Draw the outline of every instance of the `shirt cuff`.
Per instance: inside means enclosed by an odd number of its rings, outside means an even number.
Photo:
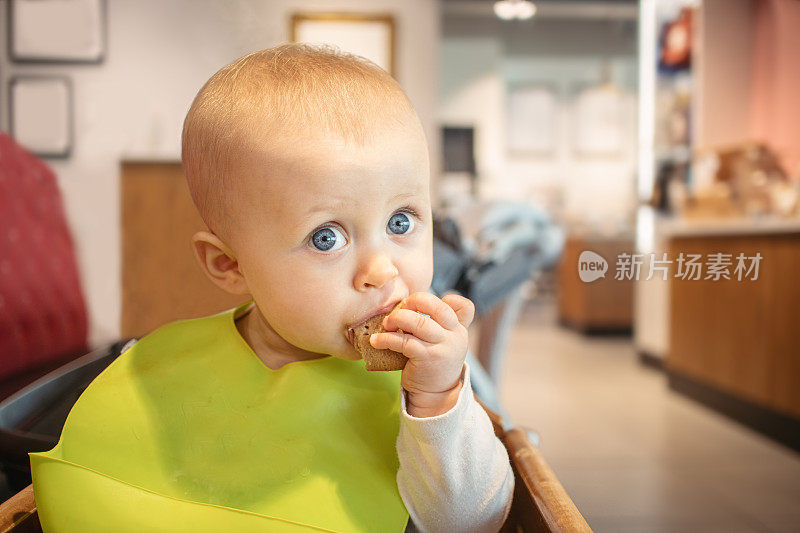
[[[404,389],[400,389],[401,403],[401,415],[402,421],[412,436],[419,441],[433,443],[449,438],[453,431],[462,426],[469,409],[470,402],[474,402],[470,382],[469,364],[465,361],[462,370],[461,378],[462,384],[456,404],[447,412],[431,417],[415,417],[407,412],[406,394]]]

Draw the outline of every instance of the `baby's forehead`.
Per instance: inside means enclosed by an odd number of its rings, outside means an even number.
[[[416,209],[425,210],[429,200],[429,164],[427,142],[418,124],[376,128],[362,143],[327,132],[280,132],[268,127],[250,128],[253,133],[239,143],[239,153],[233,155],[235,166],[228,178],[237,185],[228,190],[225,208],[240,222],[245,218],[253,217],[281,228],[304,227],[309,223],[327,217],[349,218],[358,215],[359,210],[367,211],[374,216],[400,206],[396,197],[403,194],[408,202],[416,202]]]
[[[239,159],[242,166],[240,174],[255,177],[255,188],[269,188],[272,193],[302,190],[310,193],[323,194],[356,188],[381,189],[390,188],[394,185],[409,188],[427,184],[429,173],[429,160],[427,143],[423,132],[414,127],[379,128],[361,143],[334,135],[301,133],[267,138],[256,139]]]
[[[355,165],[308,166],[299,165],[285,172],[279,171],[262,173],[261,183],[252,183],[237,196],[240,203],[230,206],[244,214],[249,212],[258,218],[274,223],[275,227],[287,232],[308,230],[311,226],[330,220],[339,221],[382,217],[399,208],[410,205],[417,210],[426,210],[429,203],[429,191],[428,174],[423,169],[410,165],[406,166],[390,164],[384,168],[371,165]]]

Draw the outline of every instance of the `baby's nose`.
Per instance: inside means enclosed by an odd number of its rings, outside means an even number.
[[[389,256],[383,253],[371,255],[355,277],[354,283],[356,290],[362,291],[370,287],[380,288],[386,283],[399,275],[399,271]]]

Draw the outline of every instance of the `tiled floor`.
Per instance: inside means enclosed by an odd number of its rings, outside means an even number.
[[[552,305],[528,304],[510,341],[509,354],[501,390],[502,400],[516,424],[536,430],[540,435],[543,455],[595,532],[800,532],[800,455],[668,389],[663,373],[640,365],[629,338],[587,337],[556,326]]]

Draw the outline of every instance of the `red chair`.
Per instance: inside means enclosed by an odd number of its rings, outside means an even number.
[[[47,165],[26,151],[5,133],[0,133],[0,238],[0,380],[5,380],[57,359],[62,359],[87,352],[87,316],[72,241],[64,213],[61,196],[55,175]]]
[[[66,220],[56,177],[48,166],[20,146],[7,134],[0,132],[0,401],[54,369],[87,352],[87,315],[72,240]],[[18,490],[30,482],[29,465],[10,464],[0,453],[0,461],[12,488]]]

